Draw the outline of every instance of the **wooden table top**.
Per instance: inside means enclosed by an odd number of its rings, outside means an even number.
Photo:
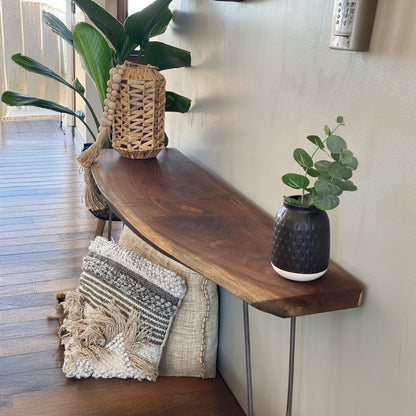
[[[135,232],[163,252],[205,276],[255,308],[282,317],[292,317],[357,307],[362,303],[363,286],[358,280],[332,263],[324,276],[312,282],[293,282],[279,276],[273,269],[270,262],[273,218],[256,207],[175,149],[167,148],[154,159],[146,160],[131,160],[123,158],[114,150],[103,150],[101,164],[93,166],[92,171],[97,184],[114,212]]]

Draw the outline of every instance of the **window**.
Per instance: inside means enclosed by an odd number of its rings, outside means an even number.
[[[128,9],[128,15],[130,15],[136,12],[141,10],[145,7],[152,3],[155,0],[128,0],[128,6],[127,11]]]

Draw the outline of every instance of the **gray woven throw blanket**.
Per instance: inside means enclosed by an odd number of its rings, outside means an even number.
[[[59,331],[61,342],[65,347],[63,371],[67,377],[99,377],[108,378],[113,377],[155,380],[161,355],[174,317],[186,290],[185,283],[181,277],[170,271],[147,260],[140,255],[102,237],[98,237],[90,244],[88,256],[84,257],[80,284],[76,291],[67,292],[63,305],[66,316]]]

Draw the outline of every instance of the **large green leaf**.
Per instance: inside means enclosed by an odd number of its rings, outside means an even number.
[[[33,106],[41,108],[47,109],[61,113],[68,114],[77,118],[81,120],[95,140],[95,134],[85,122],[84,120],[85,116],[83,112],[75,112],[70,109],[55,102],[30,96],[20,93],[13,91],[5,91],[1,97],[1,101],[10,106]]]
[[[109,71],[112,66],[112,54],[109,46],[106,40],[100,32],[91,25],[87,23],[81,22],[76,25],[73,30],[74,40],[74,46],[80,57],[82,65],[95,84],[101,101],[103,103],[106,97],[107,87],[107,82],[109,78]]]
[[[35,73],[54,79],[70,88],[75,90],[75,87],[73,86],[60,76],[49,68],[41,64],[35,60],[29,57],[23,55],[19,53],[12,55],[11,59],[17,64],[22,67],[27,71]]]
[[[72,33],[62,21],[57,17],[51,13],[43,11],[43,20],[47,26],[49,26],[54,33],[55,33],[67,42],[73,47],[73,37]]]
[[[30,72],[36,73],[53,79],[72,89],[78,93],[84,101],[90,110],[98,129],[99,122],[93,109],[89,102],[84,95],[85,90],[77,78],[72,85],[63,78],[58,74],[53,71],[49,68],[41,64],[35,60],[31,58],[22,55],[19,53],[12,56],[12,60],[17,64],[22,67],[26,70]]]
[[[160,22],[166,20],[167,11],[168,7],[172,0],[155,0],[154,2],[142,10],[129,16],[125,22],[125,29],[129,37],[135,42],[140,45],[142,45],[146,43],[151,35],[153,30],[158,26]]]
[[[150,64],[159,68],[160,71],[168,69],[184,67],[189,67],[191,64],[191,59],[190,52],[185,50],[168,45],[161,42],[148,42],[143,48],[146,64]]]
[[[122,24],[107,11],[96,3],[90,0],[73,0],[76,5],[81,8],[84,12],[94,24],[107,38],[116,50],[117,51],[122,51],[127,35]]]
[[[116,63],[122,64],[128,56],[130,52],[136,48],[138,44],[132,41],[126,32],[123,25],[115,18],[103,8],[96,3],[90,0],[73,0],[79,6],[95,25],[106,37],[113,46],[116,52]]]
[[[13,91],[8,90],[4,92],[1,97],[1,101],[10,106],[33,106],[47,109],[61,113],[65,113],[77,117],[77,114],[68,108],[52,101],[37,98]]]
[[[166,30],[172,18],[172,13],[168,8],[165,13],[165,15],[153,29],[149,37],[150,38],[163,34]]]
[[[171,91],[166,91],[166,98],[165,111],[170,112],[174,112],[185,113],[189,111],[191,104],[191,100],[188,98],[175,93]]]

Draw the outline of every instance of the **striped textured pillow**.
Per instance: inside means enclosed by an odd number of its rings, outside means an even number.
[[[67,377],[102,377],[107,378],[114,377],[156,380],[163,347],[166,341],[172,321],[186,291],[185,282],[181,277],[170,271],[147,260],[140,255],[102,237],[98,237],[90,244],[88,256],[84,258],[80,284],[76,291],[67,292],[63,306],[67,315],[59,331],[61,342],[65,347],[65,353],[63,370]]]

